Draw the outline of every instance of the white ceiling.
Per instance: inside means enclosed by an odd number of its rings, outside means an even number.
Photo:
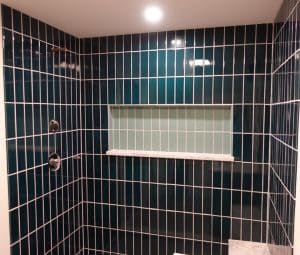
[[[273,22],[283,0],[152,0],[154,1],[146,0],[1,0],[4,3],[65,31],[79,37],[85,37],[145,32],[171,30],[189,28],[198,28],[245,24],[264,23]],[[164,14],[162,21],[157,24],[150,24],[145,21],[143,17],[143,10],[150,5],[160,6],[163,10]]]

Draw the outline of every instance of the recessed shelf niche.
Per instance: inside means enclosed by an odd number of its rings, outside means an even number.
[[[108,155],[147,157],[166,158],[178,158],[208,160],[212,160],[233,161],[232,150],[232,105],[129,105],[109,105],[109,146]]]

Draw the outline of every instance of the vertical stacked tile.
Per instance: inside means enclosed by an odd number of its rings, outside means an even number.
[[[272,38],[272,24],[254,25],[160,32],[81,39],[80,44],[82,94],[83,150],[83,161],[84,240],[85,250],[97,254],[103,252],[121,254],[173,254],[173,252],[206,255],[227,254],[227,242],[229,238],[262,242],[266,241],[267,221],[268,162],[269,138]],[[105,156],[108,146],[108,105],[150,105],[162,105],[188,104],[203,105],[233,105],[233,148],[234,162],[203,161]],[[210,65],[195,65],[196,60],[209,60]]]
[[[2,27],[4,50],[4,78],[6,125],[6,136],[8,159],[9,204],[11,254],[76,254],[80,252],[81,200],[81,173],[80,162],[72,157],[79,155],[81,151],[80,142],[80,87],[79,64],[79,40],[30,16],[2,5]],[[48,166],[48,157],[51,152],[56,152],[61,156],[62,162],[61,169],[56,172],[51,172]],[[48,124],[51,119],[57,119],[60,124],[60,130],[55,134],[49,132]]]
[[[273,75],[271,103],[271,124],[270,147],[270,206],[269,227],[270,241],[273,254],[278,254],[278,248],[283,255],[290,254],[293,247],[294,239],[294,217],[296,197],[295,191],[296,189],[297,164],[298,147],[297,146],[298,139],[299,103],[300,94],[299,85],[299,71],[300,57],[299,53],[300,31],[299,23],[300,15],[300,8],[299,1],[284,1],[275,21],[274,34],[273,66],[272,73]]]

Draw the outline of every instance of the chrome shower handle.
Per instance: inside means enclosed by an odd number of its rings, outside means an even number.
[[[51,154],[50,155],[48,161],[48,163],[50,170],[55,171],[59,170],[61,164],[61,160],[60,156],[56,153],[55,152]]]

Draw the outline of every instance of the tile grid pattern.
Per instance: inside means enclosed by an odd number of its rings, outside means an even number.
[[[3,6],[3,29],[5,52],[5,102],[8,126],[7,133],[7,143],[9,159],[10,219],[14,227],[11,232],[13,254],[80,254],[81,222],[81,189],[84,195],[84,252],[91,254],[101,251],[116,254],[158,251],[164,254],[175,250],[192,254],[226,254],[227,237],[264,242],[266,226],[266,152],[262,160],[256,152],[260,150],[266,151],[268,142],[256,144],[258,137],[268,134],[270,74],[270,26],[258,25],[268,36],[265,72],[256,71],[263,61],[258,59],[264,44],[261,30],[251,37],[251,27],[220,28],[85,39],[81,41],[82,77],[78,73],[78,40],[26,15]],[[107,157],[103,154],[107,148],[107,104],[149,104],[232,104],[234,108],[234,152],[237,162],[233,163]],[[298,88],[299,50],[299,1],[288,1],[283,6],[275,26],[273,82],[270,148],[270,236],[273,243],[293,247],[293,211],[295,200],[295,176],[298,112],[299,92]],[[54,148],[63,155],[63,168],[68,171],[60,176],[47,175],[47,156]],[[80,110],[84,118],[83,141],[84,186],[81,188],[80,163],[71,159],[82,151],[78,142],[81,135]],[[52,112],[55,117],[67,120],[58,135],[49,134],[46,128]],[[190,60],[208,57],[217,61],[212,69],[199,67],[191,68]],[[71,47],[66,54],[51,55],[52,46],[67,47]],[[261,110],[255,107],[263,107],[263,118],[256,122]],[[164,37],[170,38],[168,47],[163,46]],[[247,63],[252,58],[251,47],[254,47],[254,63]],[[80,105],[80,88],[83,96],[84,106]],[[232,43],[229,38],[232,30],[235,36]],[[260,208],[260,216],[254,215],[256,208]],[[235,60],[230,64],[227,53]],[[221,198],[221,207],[214,203]],[[229,211],[224,201],[231,203]],[[254,239],[259,228],[259,240]],[[256,44],[246,39],[255,38]],[[167,64],[175,62],[174,69]],[[202,37],[207,44],[201,46]],[[171,46],[173,39],[178,47]],[[284,116],[285,121],[275,122]],[[251,146],[252,153],[245,151]],[[68,224],[71,219],[76,226]],[[40,210],[45,220],[39,217]],[[249,175],[252,180],[249,186]],[[186,45],[178,45],[184,41]]]
[[[226,255],[228,238],[266,242],[266,214],[268,179],[269,107],[271,72],[272,24],[165,32],[81,39],[82,95],[83,136],[84,180],[83,191],[84,209],[84,248],[91,254],[99,254],[103,251],[119,254],[171,254],[175,251],[183,254]],[[108,126],[107,117],[108,105],[118,105],[159,104],[229,104],[233,107],[234,118],[233,129],[233,151],[236,161],[232,163],[184,160],[167,160],[151,158],[109,157],[105,155],[108,145]],[[193,67],[189,63],[195,59],[208,59],[214,62],[213,66]]]
[[[2,24],[4,51],[4,80],[8,160],[9,204],[11,254],[31,254],[79,254],[81,247],[81,221],[82,199],[81,195],[82,185],[80,161],[73,159],[81,153],[80,142],[80,96],[79,53],[79,40],[48,25],[6,6],[2,6]],[[55,151],[60,154],[62,161],[61,171],[50,172],[48,165],[48,155]],[[57,119],[60,123],[60,131],[55,134],[49,133],[48,124],[51,119]],[[53,48],[68,48],[68,51],[53,51]]]
[[[115,149],[120,150],[133,150],[146,151],[204,153],[232,155],[232,111],[231,106],[224,105],[220,106],[199,107],[186,105],[181,107],[167,106],[139,106],[131,107],[125,106],[109,107],[109,128],[109,150]]]
[[[272,73],[273,75],[271,105],[271,124],[270,147],[270,208],[269,225],[270,243],[281,246],[286,248],[279,254],[290,254],[293,247],[294,239],[294,216],[296,197],[297,156],[298,152],[297,144],[298,140],[298,123],[300,91],[299,88],[299,74],[300,60],[299,56],[300,30],[299,24],[300,16],[300,2],[293,0],[284,2],[276,18],[274,32],[273,69]],[[271,246],[273,254],[276,254],[276,246]]]

